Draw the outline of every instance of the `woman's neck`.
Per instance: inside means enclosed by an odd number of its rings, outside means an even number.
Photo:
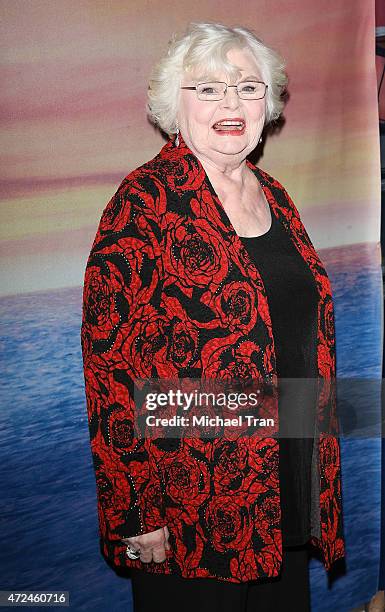
[[[237,186],[241,189],[246,185],[249,177],[249,169],[247,166],[245,158],[237,165],[232,164],[220,165],[210,160],[198,156],[198,158],[211,182],[221,184],[225,188],[226,184],[234,187]]]

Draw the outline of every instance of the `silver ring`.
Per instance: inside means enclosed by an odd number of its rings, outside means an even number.
[[[126,553],[129,559],[138,559],[140,556],[141,552],[140,550],[136,550],[133,548],[132,548],[130,544],[128,544],[126,549]]]

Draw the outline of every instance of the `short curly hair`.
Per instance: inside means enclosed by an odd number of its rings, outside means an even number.
[[[284,105],[283,94],[286,88],[287,80],[284,61],[278,53],[263,43],[252,30],[241,27],[229,27],[216,23],[191,23],[184,34],[179,37],[175,35],[170,42],[167,53],[154,67],[150,75],[148,93],[147,111],[149,120],[170,136],[177,131],[177,116],[182,78],[185,73],[199,71],[199,76],[206,79],[214,76],[216,71],[224,71],[230,78],[238,72],[237,68],[227,60],[226,55],[231,48],[249,49],[254,56],[264,82],[267,83],[265,125],[276,120],[282,112]]]

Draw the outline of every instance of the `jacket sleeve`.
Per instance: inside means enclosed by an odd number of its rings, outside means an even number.
[[[81,341],[90,441],[96,480],[99,526],[102,538],[109,543],[156,530],[164,526],[163,489],[154,454],[154,440],[141,438],[134,426],[135,408],[133,391],[135,378],[157,377],[154,368],[154,355],[157,349],[157,327],[161,318],[159,302],[161,293],[162,269],[160,246],[160,230],[156,208],[158,201],[152,181],[129,181],[127,176],[104,209],[86,266],[84,279]]]

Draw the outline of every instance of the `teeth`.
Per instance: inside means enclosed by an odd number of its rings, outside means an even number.
[[[243,126],[243,122],[225,121],[220,121],[222,122],[218,122],[214,125],[232,126],[240,127]]]

